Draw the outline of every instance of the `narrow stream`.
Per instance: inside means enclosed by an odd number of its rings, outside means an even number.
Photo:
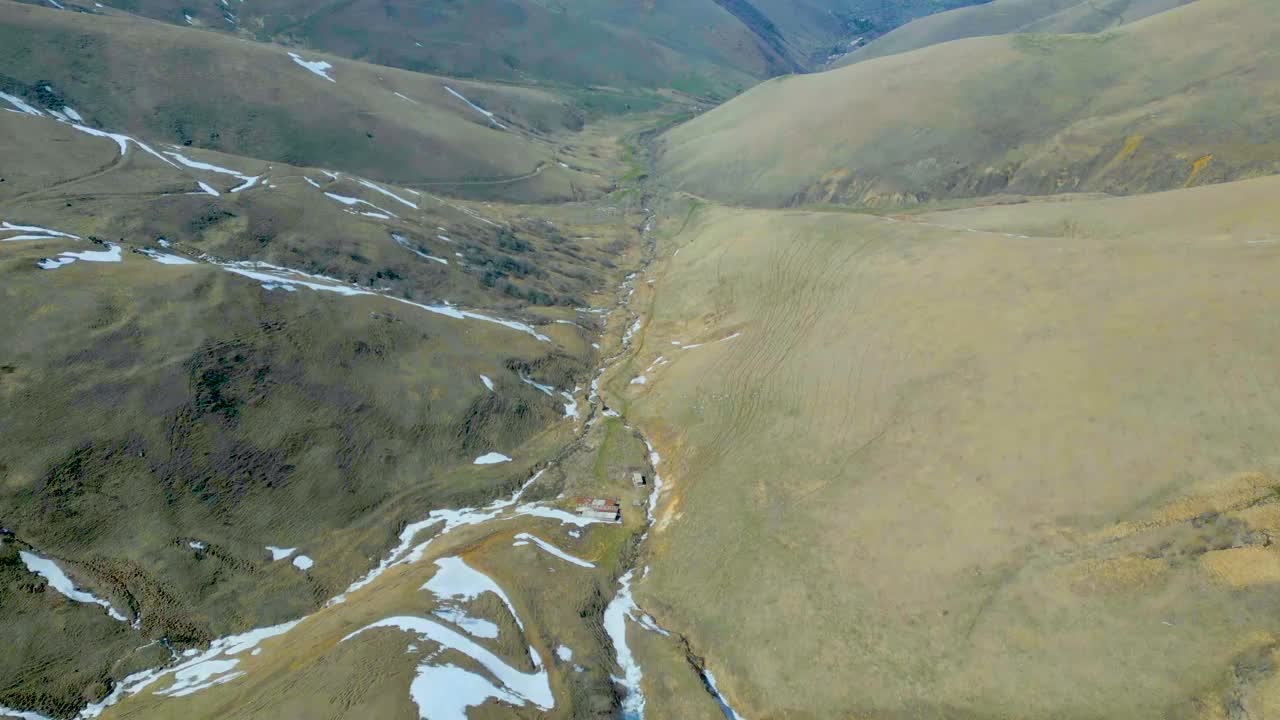
[[[704,668],[697,671],[705,689],[716,701],[723,715],[729,720],[746,720],[742,716],[735,711],[727,702],[721,694],[715,683],[714,677],[711,672]]]
[[[626,619],[630,620],[647,630],[666,636],[671,634],[662,628],[634,602],[631,589],[635,569],[633,565],[620,577],[618,591],[605,610],[604,625],[615,650],[615,659],[624,676],[612,678],[627,691],[621,702],[622,720],[644,720],[646,701],[641,684],[642,670],[626,641]],[[599,382],[612,367],[629,356],[634,336],[642,327],[642,317],[629,306],[635,290],[634,284],[642,280],[656,253],[656,244],[650,236],[657,216],[647,210],[641,236],[647,244],[648,254],[637,271],[628,276],[619,289],[625,293],[619,299],[618,306],[628,312],[629,330],[624,334],[620,349],[604,363],[593,379],[589,399],[591,410],[587,425],[603,414],[618,415],[615,411],[607,410],[598,393]],[[646,509],[646,527],[637,545],[643,546],[654,524],[656,511],[663,487],[659,466],[661,458],[651,441],[639,430],[624,419],[622,424],[643,441],[649,452],[648,458],[653,470],[653,483]],[[706,692],[714,699],[722,714],[729,720],[746,720],[728,704],[720,692],[710,671],[690,661]]]

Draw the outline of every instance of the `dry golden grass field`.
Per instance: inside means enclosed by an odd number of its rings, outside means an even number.
[[[1273,278],[1280,260],[1280,182],[1268,179],[1134,198],[1032,203],[900,217],[802,211],[746,211],[701,204],[666,249],[675,255],[658,267],[638,368],[660,355],[670,359],[631,390],[630,414],[664,451],[671,488],[650,547],[653,570],[637,595],[659,621],[681,629],[712,658],[723,687],[746,718],[828,718],[832,709],[867,718],[1207,717],[1236,701],[1260,707],[1272,702],[1279,556],[1271,544],[1279,487],[1276,287]]]

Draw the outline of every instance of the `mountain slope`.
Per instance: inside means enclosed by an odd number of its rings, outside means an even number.
[[[836,2],[760,0],[662,0],[642,3],[625,0],[587,0],[566,4],[526,0],[484,0],[462,3],[433,0],[422,2],[360,0],[316,3],[299,0],[267,0],[234,6],[208,0],[193,3],[170,0],[113,0],[104,4],[75,0],[62,5],[87,13],[128,12],[182,26],[195,26],[261,41],[280,42],[383,65],[436,74],[571,86],[600,85],[619,87],[673,88],[717,100],[731,95],[762,78],[811,68],[849,37],[881,33],[921,15],[967,4],[975,0],[840,0]]]
[[[519,206],[478,206],[353,176],[186,148],[88,134],[34,110],[0,114],[0,292],[12,311],[0,324],[8,340],[0,350],[3,461],[0,465],[0,645],[18,650],[0,660],[0,704],[67,718],[135,671],[170,661],[170,650],[205,646],[211,639],[302,616],[361,576],[394,542],[401,526],[437,508],[472,503],[510,492],[575,431],[576,393],[587,384],[596,315],[578,312],[616,282],[631,242],[621,223],[567,210],[535,218]],[[76,602],[33,573],[32,557],[55,563],[79,591],[105,602],[123,622],[94,602]],[[296,549],[304,564],[273,560],[267,546]],[[496,452],[511,462],[476,464]]]
[[[582,126],[582,115],[564,98],[539,90],[463,82],[309,54],[294,59],[286,49],[131,18],[103,17],[27,6],[5,1],[0,4],[0,91],[57,109],[65,104],[83,112],[94,125],[157,142],[196,146],[267,160],[350,171],[368,177],[402,183],[502,180],[527,175],[552,161],[556,147],[550,138]],[[545,188],[550,197],[573,197],[566,182]],[[583,172],[575,179],[584,189],[601,184]],[[328,70],[311,71],[303,63],[329,63]]]
[[[231,6],[215,2],[181,3],[170,0],[125,0],[107,3],[73,2],[65,5],[93,14],[134,13],[177,25],[197,27],[266,42],[278,42],[416,72],[573,86],[592,85],[666,87],[686,82],[697,91],[727,93],[756,78],[790,70],[790,64],[712,0],[651,4],[596,0],[565,7],[533,0],[482,0],[478,2],[375,2],[371,0],[316,3],[293,0],[274,0]]]
[[[1192,0],[1088,0],[995,0],[990,3],[958,9],[925,17],[903,25],[840,58],[836,65],[842,66],[887,55],[905,52],[940,43],[970,37],[1031,32],[1076,33],[1094,33],[1131,22],[1186,4]]]
[[[900,217],[799,210],[748,210],[695,203],[674,214],[652,290],[637,300],[649,309],[631,369],[605,382],[662,454],[666,486],[636,599],[663,627],[677,629],[702,654],[720,689],[743,717],[975,718],[1108,717],[1146,719],[1230,717],[1233,706],[1264,717],[1275,702],[1280,553],[1270,541],[1280,529],[1280,469],[1272,439],[1280,429],[1280,392],[1269,369],[1280,350],[1272,277],[1280,265],[1280,178],[1266,178],[1138,197],[1029,203]]]
[[[659,169],[676,186],[726,201],[773,205],[829,201],[886,206],[1005,192],[1032,194],[1074,191],[1139,192],[1273,173],[1280,165],[1280,149],[1268,129],[1279,105],[1276,49],[1280,37],[1280,14],[1272,4],[1239,0],[1201,0],[1101,35],[1037,35],[969,39],[870,61],[816,75],[772,80],[660,137]]]

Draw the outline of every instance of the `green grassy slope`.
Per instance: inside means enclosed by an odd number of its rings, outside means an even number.
[[[718,94],[735,92],[755,79],[789,69],[788,64],[713,0],[650,3],[592,0],[561,6],[530,0],[481,0],[477,2],[374,2],[370,0],[316,3],[297,0],[271,0],[229,8],[216,2],[181,3],[170,0],[115,0],[100,8],[90,2],[73,2],[69,5],[91,13],[133,13],[181,26],[193,26],[261,41],[277,42],[424,73],[573,86],[670,87],[696,79],[703,91]]]
[[[503,179],[528,174],[553,157],[552,135],[581,127],[582,117],[564,98],[538,90],[463,82],[306,53],[304,60],[332,62],[331,82],[292,61],[286,49],[132,18],[101,17],[22,5],[6,1],[0,4],[0,89],[37,104],[71,105],[93,125],[157,141],[208,148],[262,159],[355,172],[368,177],[400,182]],[[494,114],[505,130],[447,91],[447,86]]]
[[[181,26],[193,26],[257,40],[280,42],[380,64],[427,73],[569,86],[604,85],[619,87],[673,88],[712,99],[723,99],[762,78],[812,67],[853,36],[873,36],[922,15],[968,4],[975,0],[840,0],[836,2],[761,0],[694,0],[647,2],[624,0],[585,0],[568,4],[551,4],[534,0],[484,0],[462,3],[433,0],[426,2],[357,0],[353,2],[303,2],[299,0],[268,0],[234,7],[216,2],[177,2],[173,0],[116,0],[100,5],[84,0],[74,0],[63,5],[88,13],[129,12]]]
[[[1268,369],[1280,350],[1274,312],[1280,233],[1279,178],[1267,178],[1139,197],[1002,206],[895,219],[840,212],[736,209],[705,205],[665,248],[680,252],[658,268],[638,368],[665,355],[644,386],[630,386],[630,416],[660,448],[668,488],[646,561],[653,568],[636,593],[641,605],[704,652],[720,686],[744,717],[827,718],[1223,718],[1242,705],[1265,717],[1275,705],[1280,555],[1269,539],[1280,526],[1280,468],[1271,438],[1280,430],[1279,391]]]
[[[814,75],[773,80],[662,136],[659,168],[674,184],[697,193],[730,201],[774,205],[829,201],[886,206],[1005,192],[1034,194],[1073,191],[1135,192],[1200,184],[1274,172],[1280,165],[1280,148],[1269,129],[1278,104],[1276,48],[1280,33],[1280,12],[1273,4],[1240,0],[1203,0],[1100,35],[1028,35],[963,40]]]
[[[0,659],[0,704],[63,717],[107,691],[111,681],[168,657],[159,639],[181,647],[307,613],[361,574],[391,545],[400,526],[436,508],[471,503],[507,492],[572,431],[562,402],[521,381],[522,374],[566,391],[587,384],[595,323],[573,311],[614,285],[629,247],[629,232],[614,219],[488,203],[474,206],[397,186],[378,185],[402,201],[361,183],[362,178],[185,148],[154,147],[262,178],[251,189],[230,193],[239,180],[214,171],[169,166],[130,143],[128,152],[50,118],[4,112],[0,114],[0,221],[55,229],[87,239],[8,240],[29,231],[0,230],[0,292],[8,306],[0,351],[0,523],[15,539],[0,550],[0,646],[20,649]],[[68,602],[16,563],[16,546],[56,559],[80,586],[109,601],[139,627],[111,621],[98,606]],[[265,262],[335,279],[317,281],[344,294],[245,278],[208,260]],[[39,269],[36,262],[65,252],[102,251],[90,238],[120,245],[124,261]],[[500,319],[533,324],[549,341],[495,323],[444,316],[398,300],[438,305],[448,302]],[[297,547],[317,562],[309,572],[269,559],[265,546]],[[196,263],[165,266],[138,252],[174,252]],[[516,458],[510,465],[474,466],[472,460],[494,450]],[[378,205],[362,216],[325,193]]]
[[[925,17],[901,26],[840,58],[835,65],[842,66],[963,38],[1025,32],[1048,32],[1065,33],[1098,32],[1183,5],[1192,0],[1109,0],[1105,2],[1073,0],[995,0],[990,3],[958,9]]]

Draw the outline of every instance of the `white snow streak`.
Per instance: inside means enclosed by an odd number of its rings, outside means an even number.
[[[116,611],[110,603],[87,592],[76,589],[74,583],[54,561],[27,551],[19,551],[19,556],[27,569],[45,578],[49,586],[62,595],[76,602],[98,605],[106,609],[108,615],[117,621],[127,621],[126,617]]]
[[[292,58],[295,63],[313,73],[331,82],[337,82],[327,73],[333,66],[326,61],[307,61],[303,59],[295,53],[289,51],[288,55]]]
[[[411,687],[411,694],[419,708],[420,717],[430,720],[454,720],[466,717],[466,708],[480,704],[492,696],[514,705],[530,703],[545,711],[555,706],[547,672],[541,669],[532,673],[520,672],[486,649],[465,636],[433,620],[410,616],[394,616],[371,624],[343,638],[344,642],[371,629],[394,628],[413,633],[471,657],[501,683],[505,689],[496,688],[484,678],[451,665],[432,666],[424,662],[418,669],[419,674]]]
[[[347,296],[375,296],[415,307],[437,314],[460,320],[469,319],[492,323],[528,334],[542,342],[551,342],[550,338],[536,331],[533,327],[521,322],[501,319],[448,305],[427,305],[345,284],[338,280],[259,262],[244,261],[231,263],[210,261],[228,271],[268,284],[284,288],[306,287],[317,291],[332,292]]]
[[[529,533],[521,533],[514,535],[515,539],[530,542],[549,553],[572,564],[582,567],[591,568],[596,567],[593,563],[574,556],[567,553],[557,547],[538,537]]]
[[[41,269],[52,270],[73,263],[78,260],[89,262],[122,262],[121,246],[109,244],[106,251],[84,251],[74,252],[68,251],[60,253],[58,257],[41,259],[37,264]]]
[[[20,112],[31,115],[38,116],[43,116],[41,112],[20,98],[0,91],[0,98],[15,106]]]
[[[297,548],[285,548],[270,546],[266,546],[266,549],[270,552],[273,561],[277,561],[288,558],[295,552]]]
[[[505,130],[508,127],[497,121],[493,113],[477,105],[452,88],[446,85],[445,88],[448,92],[463,102],[474,110],[487,118],[491,123],[497,127]]]
[[[122,155],[127,154],[128,144],[133,143],[141,149],[157,158],[168,165],[178,168],[173,162],[147,145],[129,136],[104,131],[78,124],[72,124],[71,127],[81,132],[97,137],[107,138],[116,142]]]
[[[618,666],[623,670],[623,678],[614,678],[626,688],[628,694],[623,698],[622,709],[625,718],[644,718],[645,698],[641,685],[642,672],[627,643],[626,634],[626,621],[629,617],[634,620],[640,613],[632,597],[630,585],[633,571],[629,571],[619,579],[619,590],[604,612],[604,627],[614,647]]]
[[[140,252],[150,258],[162,264],[171,265],[193,265],[198,264],[194,261],[177,255],[162,253],[149,249],[142,249]]]
[[[360,178],[357,182],[365,187],[387,196],[413,209],[419,209],[418,205],[378,185]]]

